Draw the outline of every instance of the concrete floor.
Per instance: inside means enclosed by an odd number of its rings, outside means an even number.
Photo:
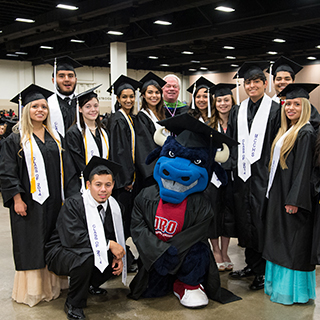
[[[220,273],[222,286],[241,296],[243,300],[224,305],[211,300],[205,309],[191,310],[183,307],[172,293],[164,298],[152,299],[131,300],[126,297],[129,290],[122,285],[120,277],[103,285],[108,291],[107,295],[102,297],[90,296],[88,300],[88,307],[84,310],[87,320],[109,319],[116,320],[121,319],[158,320],[167,319],[172,320],[179,319],[194,320],[213,319],[262,320],[268,319],[277,320],[292,320],[296,319],[303,320],[320,319],[320,273],[318,268],[317,273],[317,299],[304,305],[283,306],[270,301],[268,296],[261,290],[256,292],[249,290],[248,286],[253,279],[249,278],[245,280],[229,280],[227,272]],[[42,302],[32,308],[26,305],[15,303],[11,298],[14,274],[14,269],[10,228],[9,211],[1,205],[0,210],[0,239],[1,257],[0,264],[1,276],[0,299],[0,320],[11,320],[66,319],[66,315],[63,310],[67,292],[63,291],[59,298],[50,302]],[[244,267],[244,250],[238,247],[236,239],[232,239],[229,250],[231,259],[235,264],[236,269]],[[133,276],[129,275],[129,282]]]

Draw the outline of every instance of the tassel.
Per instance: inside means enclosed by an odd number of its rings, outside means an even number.
[[[79,101],[77,97],[76,99],[76,104],[77,120],[77,126],[80,132],[82,132],[82,130],[80,122],[80,118],[79,105]]]
[[[269,94],[271,92],[272,88],[271,84],[272,82],[272,68],[273,64],[271,62],[269,69]]]
[[[236,85],[236,93],[237,105],[240,105],[240,101],[239,90],[239,75],[237,72]]]
[[[207,114],[208,118],[211,118],[211,109],[210,94],[210,88],[208,88],[207,92],[208,106],[208,110]]]
[[[80,192],[83,194],[84,191],[86,190],[85,183],[83,175],[83,172],[81,172],[81,178],[80,176],[81,182],[81,187]]]
[[[21,130],[21,126],[22,112],[22,101],[21,92],[19,95],[19,102],[18,106],[19,110],[18,109],[19,121],[19,131]]]
[[[193,89],[192,96],[192,100],[191,109],[195,109],[194,92],[195,94],[196,88],[196,84],[195,82]]]
[[[115,113],[115,99],[116,101],[114,91],[114,86],[112,86],[111,95],[112,100],[111,104],[112,102],[111,111],[113,113]]]
[[[138,87],[137,92],[137,97],[139,98],[136,98],[137,104],[137,112],[141,111],[140,110],[140,90]]]
[[[57,85],[56,77],[57,69],[57,58],[55,58],[54,61],[54,91],[57,95],[57,88],[58,90]]]

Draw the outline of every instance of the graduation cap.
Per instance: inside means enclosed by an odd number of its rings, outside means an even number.
[[[62,56],[53,59],[47,60],[45,61],[54,67],[56,62],[56,68],[55,73],[61,70],[69,70],[75,72],[75,69],[79,67],[80,67],[84,66],[77,61],[68,56]]]
[[[215,96],[216,97],[218,97],[228,95],[232,95],[232,91],[230,91],[236,87],[236,84],[235,84],[220,83],[215,85],[210,89]]]
[[[19,104],[19,100],[21,96],[21,102],[23,106],[24,106],[30,102],[41,99],[43,99],[48,100],[46,99],[54,93],[33,83],[19,93],[13,98],[9,101],[14,103]]]
[[[263,70],[267,68],[269,64],[268,61],[247,61],[249,62],[244,62],[242,66],[241,66],[236,74],[233,78],[233,79],[240,78],[244,78],[244,80],[245,80],[257,75],[265,76]]]
[[[288,85],[278,94],[278,97],[286,97],[286,99],[304,98],[309,99],[309,93],[313,91],[315,88],[319,86],[319,84],[307,83],[292,83]]]
[[[112,97],[112,113],[115,113],[114,104],[115,106],[115,95],[119,97],[121,93],[124,89],[130,89],[134,92],[139,88],[141,87],[142,83],[126,76],[122,75],[107,89],[107,92],[111,93]]]
[[[140,81],[142,84],[141,90],[142,90],[148,86],[151,85],[158,85],[162,88],[167,82],[165,81],[161,78],[152,72],[149,72],[148,74],[143,77]]]
[[[283,56],[282,56],[277,60],[276,60],[274,64],[272,66],[271,74],[275,77],[277,73],[281,71],[285,71],[290,73],[291,74],[295,75],[296,74],[304,68],[299,64]],[[267,70],[268,73],[270,73],[270,70]]]
[[[75,96],[74,99],[78,99],[80,105],[83,103],[80,103],[86,99],[90,99],[94,97],[97,98],[98,95],[95,92],[93,92],[103,84],[100,84],[96,86],[81,93]]]
[[[204,92],[207,92],[209,96],[210,94],[210,88],[215,85],[209,80],[202,76],[194,82],[194,83],[186,90],[192,94],[192,100],[191,109],[195,109],[195,100],[194,102],[195,97],[194,96],[195,92],[203,88],[208,89]],[[208,118],[212,117],[211,116],[211,108],[210,99],[208,95]]]
[[[92,173],[96,172],[97,173],[103,170],[108,169],[112,172],[114,177],[117,175],[121,168],[121,165],[117,163],[100,157],[94,156],[90,159],[90,160],[88,164],[86,166],[83,172],[83,176],[85,181],[88,181],[91,174]]]
[[[194,148],[195,147],[205,147],[210,148],[211,144],[217,148],[221,148],[223,143],[227,144],[229,147],[239,144],[234,140],[226,135],[220,133],[206,124],[198,120],[189,114],[185,113],[180,115],[162,120],[158,122],[161,126],[163,126],[168,130],[177,135],[176,139],[182,146]]]

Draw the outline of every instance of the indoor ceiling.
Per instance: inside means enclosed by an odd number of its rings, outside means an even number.
[[[313,63],[308,57],[320,58],[320,17],[320,0],[314,0],[268,1],[252,0],[228,0],[224,2],[220,0],[115,0],[83,1],[67,0],[69,2],[44,0],[5,0],[0,2],[0,59],[31,61],[35,65],[42,64],[46,60],[57,56],[68,55],[87,66],[110,66],[110,42],[126,42],[128,66],[129,69],[167,70],[189,74],[199,71],[232,71],[246,60],[275,60],[282,54],[304,65]],[[78,10],[66,10],[55,7],[60,3],[77,6]],[[227,13],[215,10],[220,5],[231,7],[235,11]],[[16,22],[16,18],[33,19],[34,23]],[[173,23],[169,25],[155,24],[156,19]],[[124,35],[110,35],[108,31],[119,31]],[[274,39],[281,39],[286,42],[274,42]],[[85,42],[70,42],[78,39]],[[45,45],[51,49],[39,48]],[[226,50],[225,46],[234,47]],[[185,51],[193,54],[184,54]]]

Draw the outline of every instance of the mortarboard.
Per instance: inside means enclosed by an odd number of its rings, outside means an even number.
[[[146,87],[150,85],[158,85],[162,88],[166,83],[167,82],[152,72],[149,72],[148,74],[143,77],[140,81],[142,84],[141,90],[142,90]]]
[[[215,96],[216,97],[228,95],[232,95],[232,91],[230,91],[236,87],[236,84],[234,84],[220,83],[215,85],[210,89]]]
[[[106,91],[112,93],[112,88],[117,96],[119,96],[124,89],[131,89],[134,91],[141,87],[141,82],[135,80],[126,76],[122,75],[110,86],[110,88]]]
[[[54,67],[56,61],[56,72],[62,70],[69,70],[75,72],[75,68],[81,67],[84,66],[77,61],[68,56],[62,56],[53,59],[47,60],[45,61]]]
[[[264,76],[263,70],[267,68],[269,64],[268,61],[247,61],[249,62],[244,62],[242,66],[241,66],[236,74],[233,78],[233,79],[240,78],[244,78],[244,80],[248,79],[256,75],[260,75]]]
[[[83,176],[85,181],[88,181],[91,173],[95,168],[97,172],[106,168],[107,168],[113,172],[114,178],[117,175],[121,168],[121,165],[117,163],[100,157],[94,156],[90,159],[90,160],[88,164],[86,166],[83,172]]]
[[[73,99],[78,99],[80,105],[82,104],[81,102],[88,98],[89,99],[93,98],[93,97],[97,98],[98,95],[94,92],[97,88],[98,88],[103,84],[100,84],[96,86],[81,93],[75,96]]]
[[[277,72],[284,71],[288,72],[294,75],[296,74],[304,68],[299,64],[283,56],[280,57],[280,58],[276,60],[274,64],[272,66],[272,70],[271,72],[273,76],[276,76]],[[269,72],[271,71],[267,70],[268,73],[271,73]]]
[[[286,99],[304,98],[309,99],[309,93],[313,91],[315,88],[319,86],[319,84],[307,83],[292,83],[288,85],[278,94],[278,97],[286,97]]]

